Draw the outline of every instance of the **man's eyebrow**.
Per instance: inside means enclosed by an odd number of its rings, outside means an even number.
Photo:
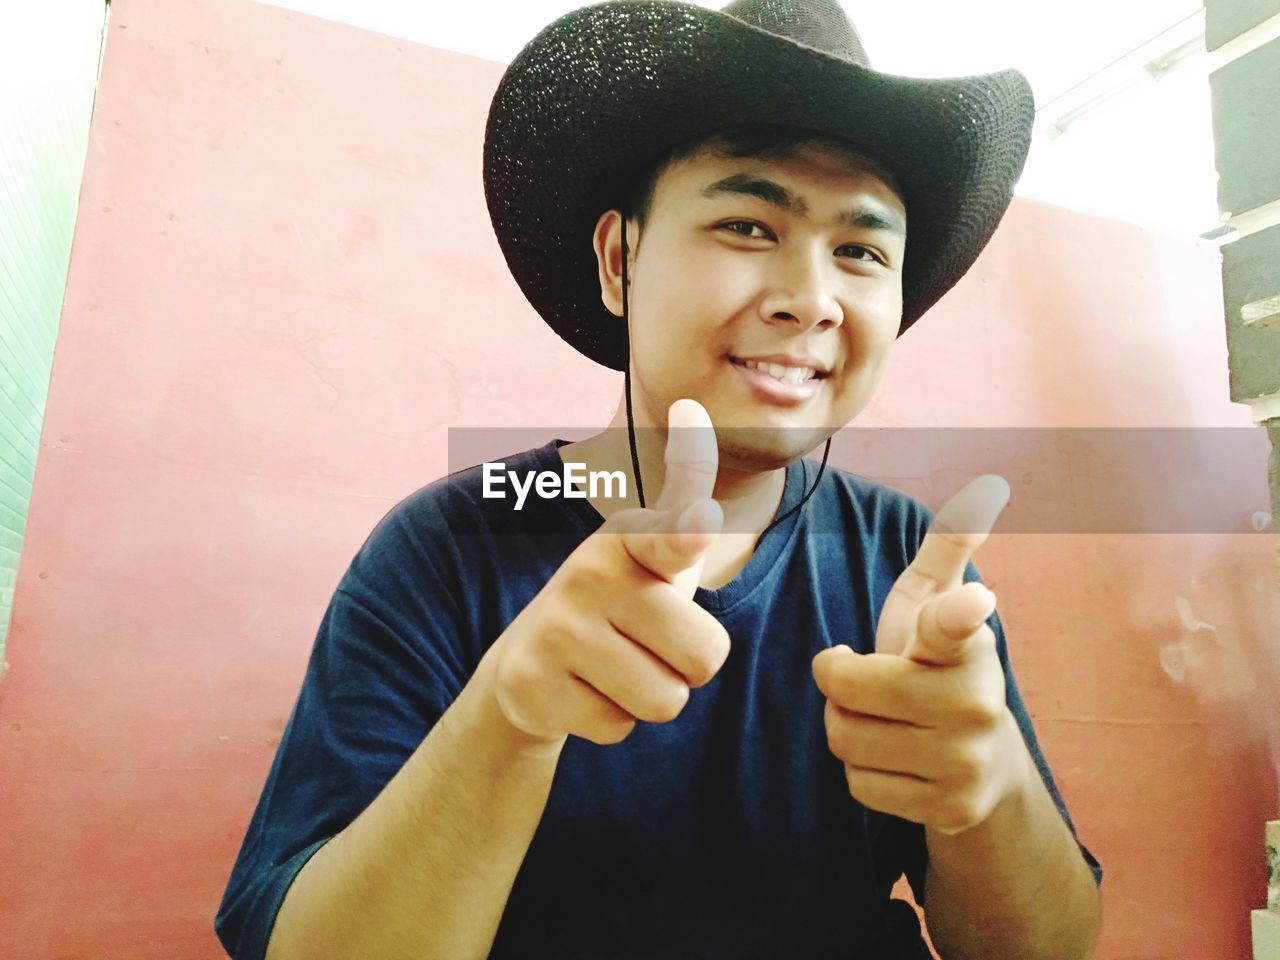
[[[873,207],[864,203],[856,205],[842,212],[838,218],[840,223],[853,227],[885,231],[904,237],[906,233],[906,224],[900,215],[895,211],[877,206]]]
[[[728,194],[752,196],[800,217],[806,217],[808,213],[807,203],[781,184],[766,178],[738,172],[715,182],[701,190],[701,196],[709,199],[721,194]],[[836,220],[841,224],[859,228],[885,231],[906,237],[906,223],[895,211],[863,201],[843,211]]]
[[[740,173],[719,180],[705,188],[700,195],[709,199],[721,194],[731,194],[752,196],[799,216],[807,216],[808,207],[803,200],[795,196],[784,186],[766,178]]]

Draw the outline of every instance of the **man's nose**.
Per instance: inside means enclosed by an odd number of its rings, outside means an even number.
[[[816,327],[823,328],[839,326],[843,322],[844,312],[832,290],[835,267],[830,261],[830,253],[816,247],[808,249],[794,250],[775,259],[775,270],[770,278],[771,288],[761,303],[761,315],[767,322],[796,324],[802,333]]]

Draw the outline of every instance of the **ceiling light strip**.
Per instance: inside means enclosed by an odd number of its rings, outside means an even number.
[[[1043,104],[1036,111],[1039,119],[1055,121],[1072,114],[1078,115],[1082,112],[1139,81],[1154,79],[1156,74],[1150,66],[1169,61],[1163,72],[1178,68],[1197,41],[1202,54],[1205,29],[1205,14],[1202,7],[1130,50]]]
[[[1280,198],[1238,214],[1225,213],[1222,219],[1231,231],[1230,240],[1233,241],[1276,225],[1280,223]]]
[[[1106,102],[1145,81],[1159,80],[1172,73],[1195,72],[1204,77],[1266,44],[1280,37],[1280,14],[1275,15],[1211,51],[1204,50],[1205,14],[1203,8],[1172,25],[1037,108],[1037,126],[1051,138],[1059,137],[1071,125]]]

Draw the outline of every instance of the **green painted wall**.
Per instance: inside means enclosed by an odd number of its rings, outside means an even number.
[[[44,0],[7,5],[0,35],[0,665],[11,618],[12,604],[70,255],[94,95],[99,70],[107,5],[101,0]]]
[[[1280,39],[1275,39],[1218,69],[1210,76],[1216,161],[1219,174],[1218,199],[1221,211],[1237,214],[1271,202],[1280,196],[1280,132],[1275,121],[1280,100]]]
[[[1280,0],[1210,0],[1205,4],[1206,14],[1206,46],[1208,50],[1213,50],[1280,12]]]
[[[1242,307],[1246,304],[1280,295],[1280,224],[1223,245],[1221,249],[1223,261],[1222,274],[1230,373],[1230,393],[1232,401],[1243,402],[1280,392],[1280,331],[1249,326],[1242,321]]]

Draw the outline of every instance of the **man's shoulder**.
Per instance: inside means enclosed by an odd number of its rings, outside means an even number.
[[[913,496],[887,484],[849,470],[828,465],[818,489],[813,496],[816,518],[820,526],[825,523],[840,526],[852,523],[877,529],[896,528],[922,533],[932,518],[932,510]],[[816,465],[807,464],[810,476],[816,471]]]
[[[531,496],[517,508],[509,489],[496,489],[490,474],[498,467],[502,472],[528,476],[554,469],[560,461],[554,441],[540,446],[457,469],[416,489],[391,507],[373,528],[361,551],[377,550],[425,556],[442,551],[453,554],[466,544],[494,543],[494,537],[535,533],[580,533],[575,517],[556,508],[555,501]]]
[[[484,463],[479,463],[452,472],[421,486],[397,502],[376,522],[354,555],[341,587],[349,592],[384,591],[395,588],[407,596],[426,587],[427,583],[439,583],[453,591],[463,590],[470,578],[492,575],[493,570],[504,567],[530,532],[560,532],[573,524],[550,514],[542,500],[521,512],[513,510],[510,502],[484,497]],[[556,457],[554,443],[495,459],[514,470],[544,469],[549,457]]]

